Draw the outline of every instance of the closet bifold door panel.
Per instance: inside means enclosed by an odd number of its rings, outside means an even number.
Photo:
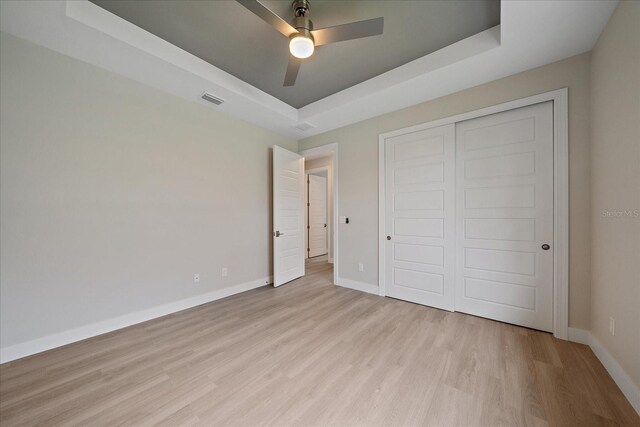
[[[462,312],[549,332],[553,330],[553,134],[553,105],[551,101],[456,123],[456,259],[455,310]]]
[[[384,275],[386,296],[453,311],[455,258],[455,125],[451,124],[387,138],[384,142],[385,162],[385,185],[384,260],[385,264]]]

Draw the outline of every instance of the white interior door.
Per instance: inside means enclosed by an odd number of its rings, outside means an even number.
[[[278,286],[305,275],[304,218],[304,187],[305,183],[304,170],[304,158],[295,153],[274,145],[273,150],[273,242],[273,256],[274,286]]]
[[[455,199],[454,195],[455,185],[455,148],[454,125],[452,124],[385,139],[385,241],[385,291],[388,296],[453,311],[455,259]]]
[[[327,254],[328,250],[327,227],[327,178],[315,175],[308,175],[308,248],[309,257],[313,257]]]
[[[455,307],[458,311],[546,331],[553,330],[553,248],[545,246],[553,244],[553,107],[551,102],[539,104],[458,123],[456,127],[456,165],[457,175],[456,195],[457,215],[456,292]]]

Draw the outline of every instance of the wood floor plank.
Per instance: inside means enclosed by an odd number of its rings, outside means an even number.
[[[307,261],[307,276],[278,288],[264,287],[30,357],[0,365],[0,422],[1,426],[33,425],[60,426],[152,426],[266,425],[279,426],[385,426],[640,426],[640,419],[589,347],[554,339],[550,334],[458,313],[448,312],[331,285],[332,267],[323,257]]]

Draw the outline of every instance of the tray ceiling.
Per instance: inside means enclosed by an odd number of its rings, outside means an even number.
[[[91,0],[97,5],[221,69],[296,108],[302,107],[500,24],[500,2],[496,0],[446,1],[342,1],[312,0],[310,17],[317,28],[383,16],[385,20],[384,35],[338,43],[318,48],[313,56],[303,63],[295,87],[282,87],[288,58],[288,40],[235,1],[169,1]],[[289,22],[292,16],[289,0],[280,1],[264,0],[264,4]]]

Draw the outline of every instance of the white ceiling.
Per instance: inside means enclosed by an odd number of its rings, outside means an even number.
[[[213,109],[218,110],[290,137],[299,139],[432,99],[588,51],[592,48],[618,2],[612,1],[501,1],[501,25],[456,43],[298,109],[293,107],[197,57],[85,0],[77,1],[55,0],[39,1],[0,1],[0,30],[117,73]],[[206,90],[224,99],[225,103],[218,107],[200,100],[200,95]],[[302,132],[294,127],[304,122],[311,124],[311,129]]]
[[[178,0],[89,0],[101,7],[173,44],[296,108],[304,106],[500,24],[500,2],[496,0],[434,0],[430,1],[348,0],[312,0],[310,12],[315,28],[319,28],[379,17],[384,17],[384,31],[382,35],[319,47],[311,58],[303,62],[296,84],[292,87],[282,87],[289,55],[288,39],[234,0],[222,1]],[[293,19],[292,0],[262,0],[265,5],[289,22]]]

